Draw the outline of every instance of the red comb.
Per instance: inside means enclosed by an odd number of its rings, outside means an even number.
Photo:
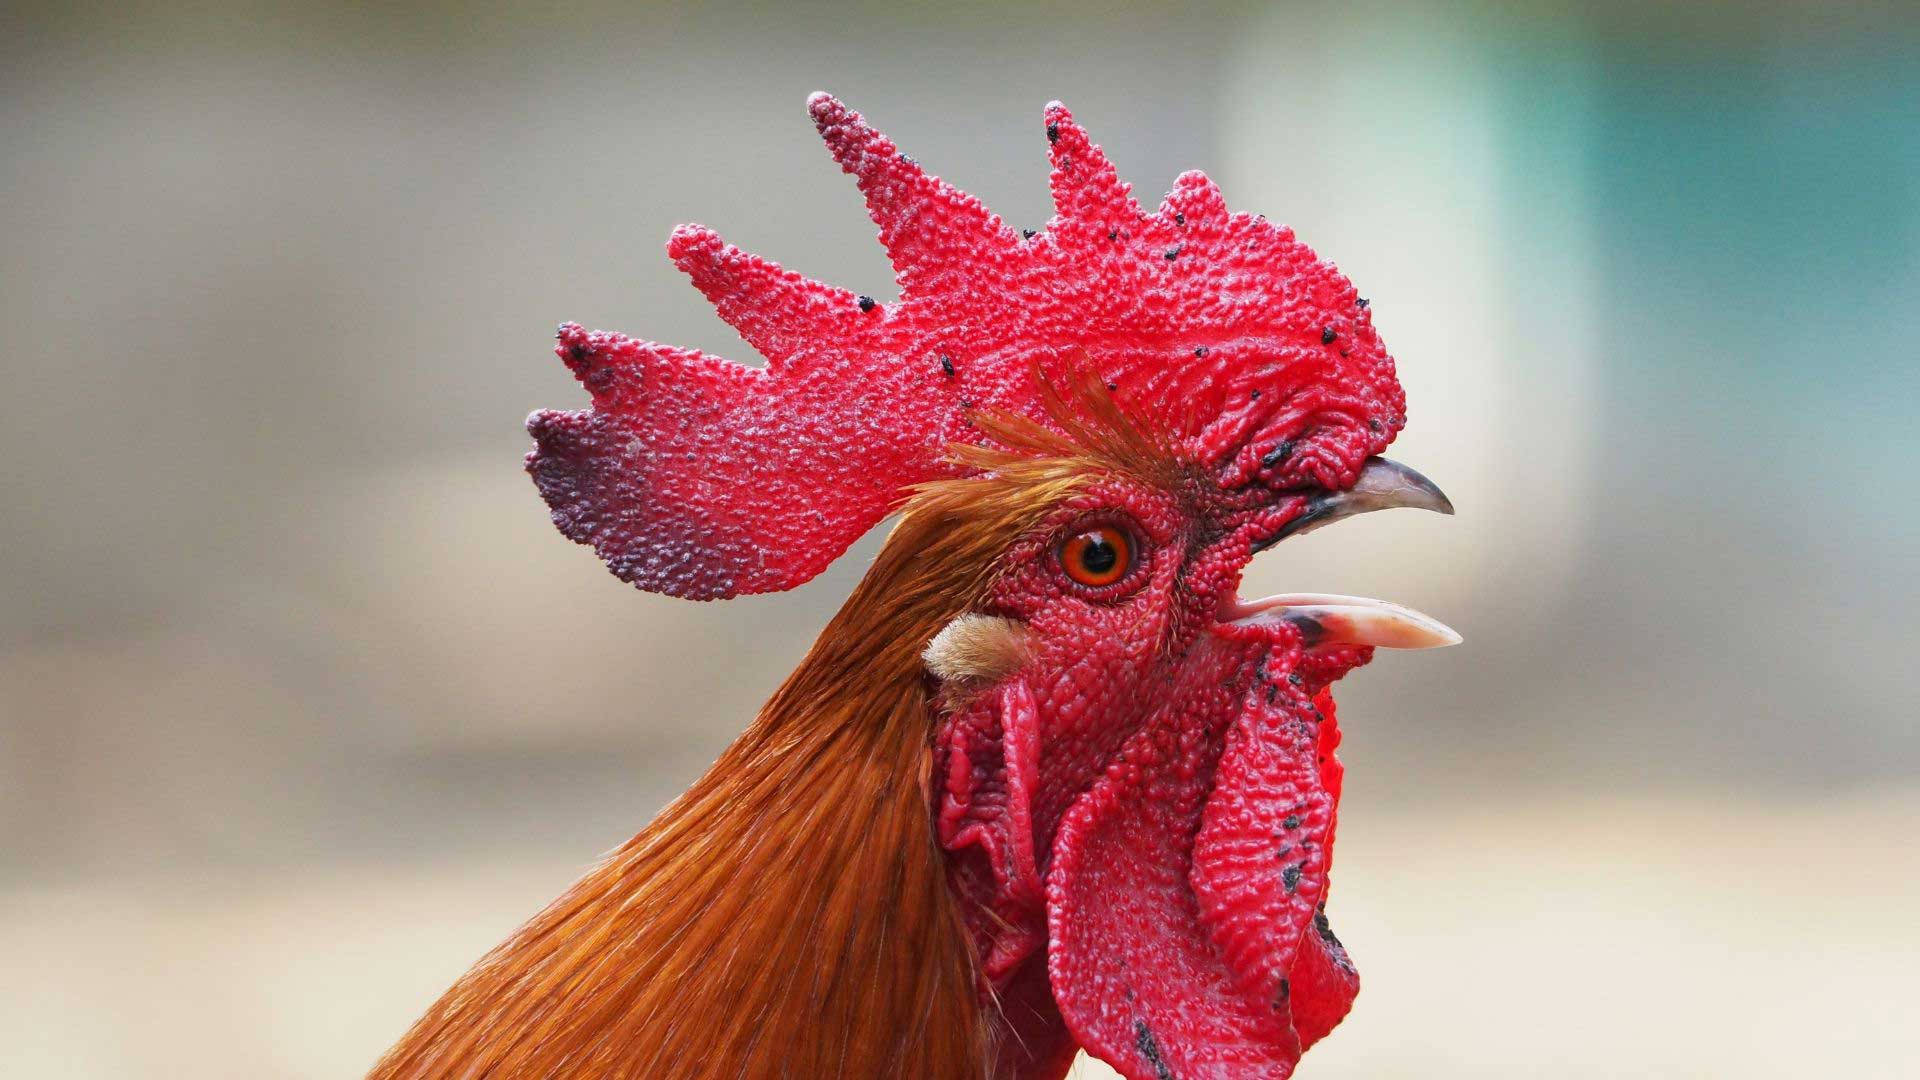
[[[675,229],[668,254],[768,364],[757,370],[691,351],[563,325],[557,350],[593,397],[589,412],[537,412],[527,424],[537,443],[526,464],[564,534],[594,547],[618,576],[644,589],[702,600],[792,588],[814,576],[895,506],[909,486],[944,474],[949,444],[987,441],[966,419],[978,406],[1043,418],[1036,376],[1063,377],[1090,364],[1139,426],[1159,433],[1193,463],[1218,469],[1222,484],[1348,486],[1364,457],[1383,449],[1404,422],[1403,396],[1366,308],[1349,282],[1282,227],[1227,210],[1218,189],[1200,172],[1182,174],[1156,214],[1142,211],[1103,154],[1058,102],[1045,109],[1056,215],[1040,233],[1017,234],[975,199],[931,175],[832,96],[813,94],[808,108],[837,162],[857,180],[895,269],[900,301],[886,304],[804,278],[731,246],[702,226]]]

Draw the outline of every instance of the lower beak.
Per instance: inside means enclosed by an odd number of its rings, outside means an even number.
[[[1428,649],[1458,644],[1462,639],[1458,633],[1430,616],[1396,604],[1369,598],[1331,594],[1298,593],[1277,595],[1251,601],[1234,599],[1221,614],[1221,621],[1245,624],[1283,620],[1299,631],[1305,648],[1327,645],[1361,645],[1397,649]]]

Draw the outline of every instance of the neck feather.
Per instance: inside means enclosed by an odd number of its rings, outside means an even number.
[[[674,1075],[691,1077],[908,1075],[975,1080],[987,1073],[987,1050],[971,948],[948,890],[943,859],[933,836],[924,784],[931,714],[919,650],[982,589],[992,552],[976,551],[969,566],[937,520],[909,513],[860,587],[757,719],[689,791],[460,979],[374,1068],[373,1077]]]

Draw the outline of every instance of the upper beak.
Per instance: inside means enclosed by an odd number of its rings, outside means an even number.
[[[1320,493],[1311,497],[1305,510],[1276,533],[1256,546],[1258,551],[1288,537],[1305,533],[1337,520],[1363,513],[1398,507],[1421,508],[1452,516],[1454,508],[1447,496],[1431,481],[1415,470],[1386,458],[1372,457],[1366,462],[1354,484],[1346,490]]]

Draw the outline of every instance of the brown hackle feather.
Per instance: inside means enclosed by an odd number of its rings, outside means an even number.
[[[985,1001],[933,834],[925,784],[933,704],[920,650],[986,591],[1009,544],[1094,477],[1108,472],[1161,473],[1171,466],[1162,449],[1135,432],[1096,379],[1051,395],[1056,430],[1018,418],[981,415],[976,422],[1005,449],[957,446],[955,457],[971,474],[919,485],[868,575],[756,720],[691,789],[458,980],[372,1069],[373,1078],[640,1077],[926,1077],[932,1080],[982,1080],[997,1055],[990,994]]]

